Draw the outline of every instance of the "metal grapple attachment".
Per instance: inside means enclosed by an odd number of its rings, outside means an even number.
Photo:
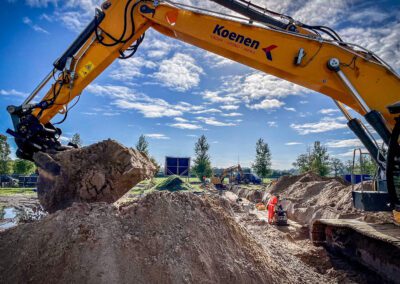
[[[8,129],[7,133],[13,136],[18,147],[16,154],[17,157],[23,159],[32,160],[33,154],[36,152],[41,151],[45,152],[53,150],[57,151],[64,150],[70,147],[62,146],[58,139],[60,138],[62,131],[50,123],[42,124],[37,117],[32,114],[32,110],[38,106],[34,105],[25,105],[20,107],[10,106],[7,109],[11,116],[14,127],[14,130]]]

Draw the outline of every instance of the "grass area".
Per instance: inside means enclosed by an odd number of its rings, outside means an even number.
[[[268,183],[272,182],[273,179],[269,178],[263,178],[262,181],[263,184],[270,184]]]
[[[34,195],[37,193],[33,191],[33,188],[0,188],[0,196],[5,196],[19,194]]]

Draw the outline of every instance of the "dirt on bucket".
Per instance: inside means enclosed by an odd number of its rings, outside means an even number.
[[[244,228],[235,221],[228,203],[222,199],[215,197],[200,196],[190,193],[156,192],[118,209],[113,205],[102,203],[77,203],[67,209],[58,211],[33,224],[24,224],[0,234],[0,283],[174,283],[294,283],[296,278],[282,266],[277,265]]]
[[[114,202],[120,198],[136,184],[145,179],[152,177],[156,170],[155,166],[146,155],[138,151],[124,146],[113,140],[106,140],[101,142],[82,148],[53,153],[49,153],[39,152],[34,155],[34,159],[39,171],[39,176],[37,188],[39,200],[41,204],[46,211],[51,212],[68,207],[74,202],[105,202],[110,203]]]

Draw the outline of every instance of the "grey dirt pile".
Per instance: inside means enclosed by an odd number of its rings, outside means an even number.
[[[74,202],[104,202],[111,203],[116,201],[135,185],[145,179],[152,177],[157,169],[147,156],[133,149],[128,148],[112,140],[106,140],[86,147],[54,153],[47,153],[39,152],[34,155],[34,160],[39,169],[38,192],[39,201],[45,210],[51,212],[68,207]]]
[[[286,270],[272,261],[270,257],[250,235],[234,219],[228,203],[222,199],[215,197],[199,196],[189,193],[156,192],[118,209],[112,205],[104,203],[77,203],[67,209],[58,211],[33,224],[23,224],[0,234],[0,283],[189,283],[282,283],[295,282]]]

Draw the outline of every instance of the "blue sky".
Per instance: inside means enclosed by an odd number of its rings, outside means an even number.
[[[274,169],[289,169],[295,158],[317,139],[328,147],[330,154],[344,160],[349,159],[352,149],[361,145],[346,127],[346,123],[329,98],[231,61],[149,31],[134,59],[116,61],[85,90],[78,105],[72,110],[67,121],[61,126],[64,132],[63,141],[67,141],[76,132],[80,133],[84,143],[89,144],[108,138],[113,138],[128,146],[133,146],[142,133],[148,136],[151,154],[162,164],[165,156],[193,156],[194,143],[199,135],[205,134],[211,146],[210,152],[214,166],[228,166],[239,161],[245,166],[250,166],[255,154],[255,144],[258,138],[262,138],[270,145]],[[8,104],[20,104],[50,70],[54,61],[69,45],[92,17],[96,5],[102,1],[88,0],[3,0],[0,12],[0,20],[2,27],[0,53],[2,57],[0,68],[0,132],[4,133],[12,124],[5,109]],[[305,23],[327,25],[336,29],[346,41],[357,43],[374,51],[396,69],[400,69],[400,1],[361,1],[356,0],[314,1],[260,1],[251,1],[265,6],[270,9],[285,13]],[[209,1],[180,0],[184,3],[224,11]]]

